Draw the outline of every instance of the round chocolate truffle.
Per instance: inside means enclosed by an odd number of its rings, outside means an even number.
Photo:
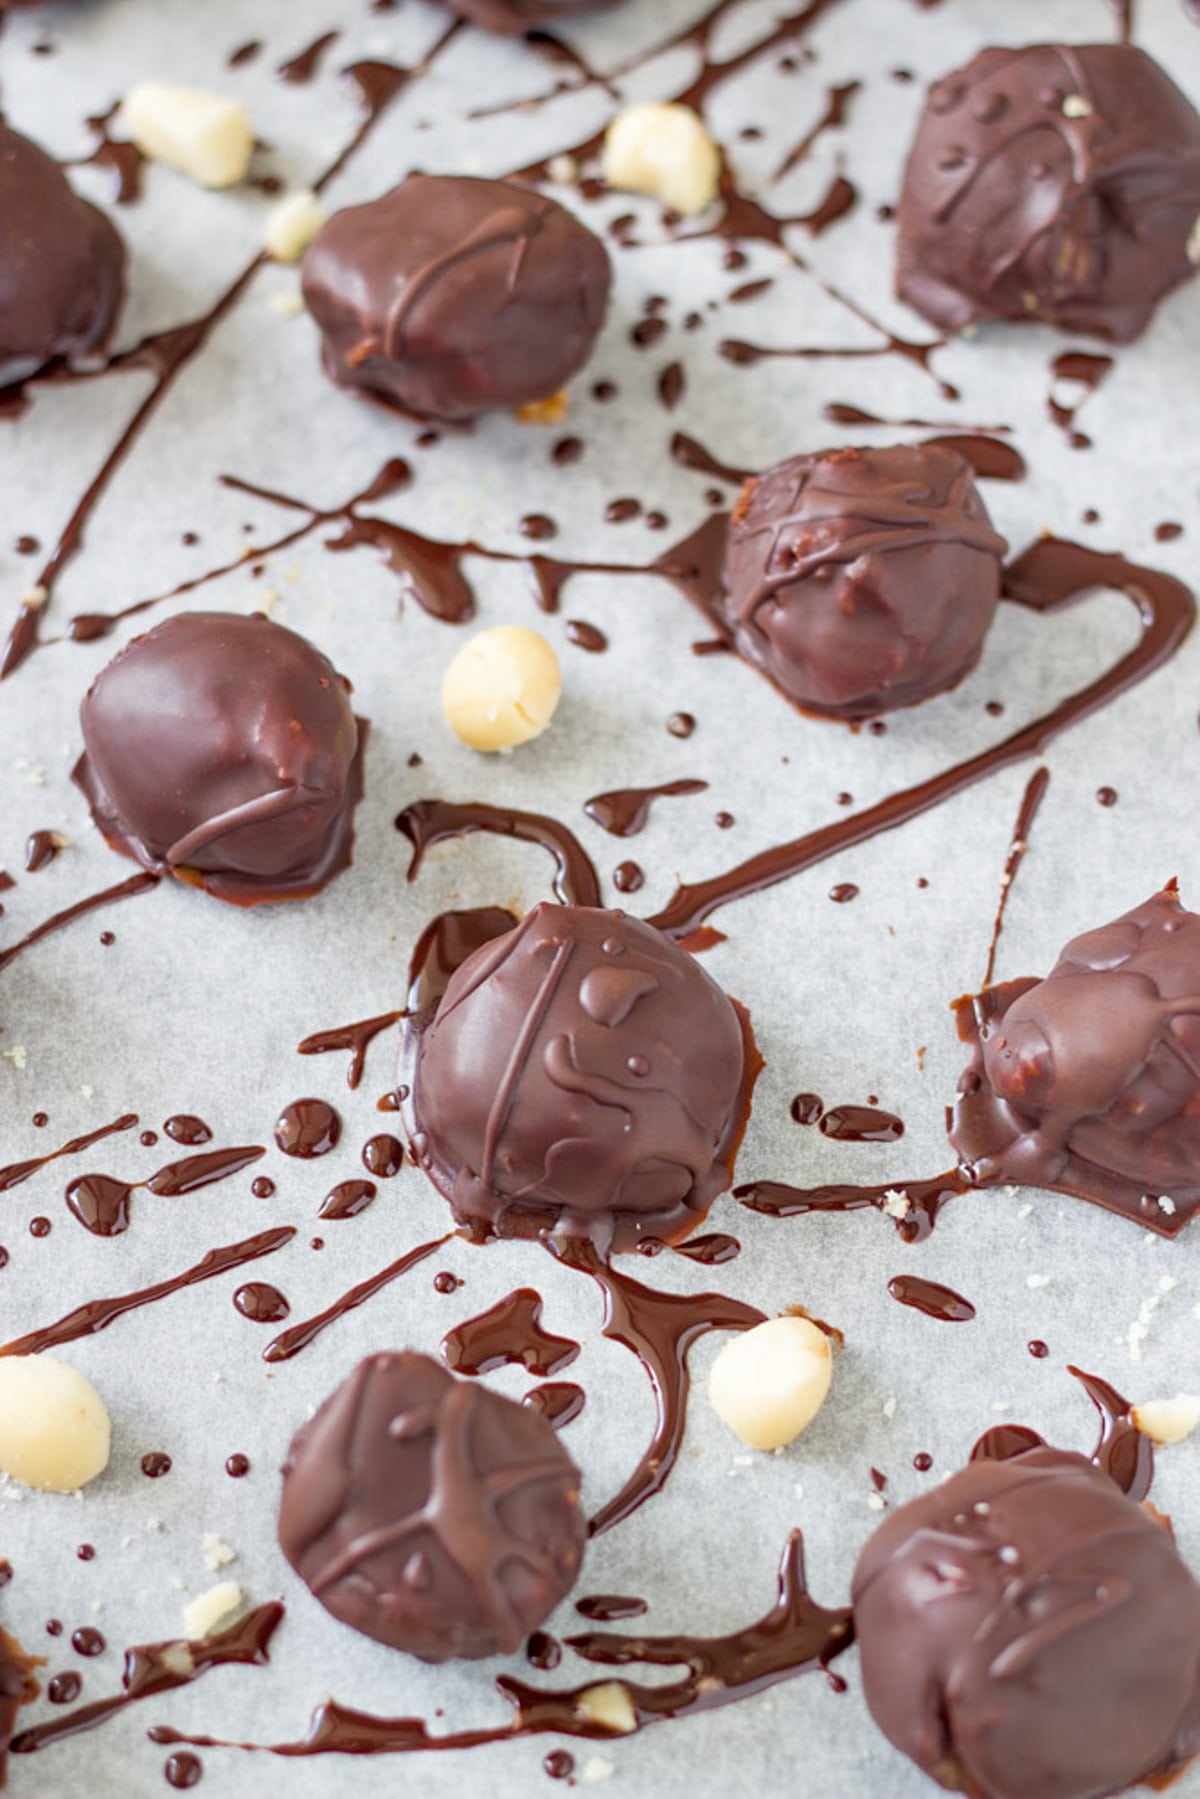
[[[108,843],[154,872],[172,874],[219,897],[242,905],[310,895],[350,862],[354,808],[362,793],[361,756],[366,727],[353,716],[346,681],[308,640],[262,616],[196,612],[177,615],[132,642],[99,674],[80,708],[85,750],[74,774]]]
[[[865,1698],[887,1738],[946,1789],[985,1799],[1097,1799],[1178,1769],[1200,1749],[1200,1590],[1176,1551],[1169,1529],[1125,1496],[1109,1476],[1081,1457],[1040,1446],[1007,1461],[975,1461],[936,1490],[893,1512],[866,1545],[855,1571],[852,1595]]]
[[[1048,977],[1008,982],[958,1004],[959,1032],[971,1046],[971,1058],[960,1084],[949,1135],[969,1177],[978,1184],[1005,1182],[1057,1189],[1098,1203],[1170,1236],[1181,1230],[1200,1206],[1200,917],[1184,909],[1173,884],[1119,919],[1069,942]]]
[[[451,12],[493,31],[506,34],[524,33],[538,26],[550,25],[612,8],[620,0],[445,0]]]
[[[512,1653],[571,1589],[581,1564],[588,1529],[579,1506],[580,1474],[548,1423],[537,1413],[472,1381],[458,1380],[431,1358],[412,1352],[384,1352],[365,1359],[294,1438],[284,1468],[278,1535],[286,1558],[328,1611],[360,1632],[430,1662]]]
[[[935,444],[867,449],[849,448],[789,459],[747,482],[731,519],[722,610],[740,652],[803,711],[854,720],[919,702],[958,683],[977,662],[1000,595],[1004,541],[994,530],[967,463],[957,453]]]
[[[38,146],[0,122],[0,385],[19,381],[55,357],[71,357],[102,348],[110,337],[123,296],[125,244],[105,214],[75,193],[60,166]]]
[[[492,407],[513,407],[553,397],[586,361],[605,318],[611,279],[609,258],[601,242],[562,206],[531,189],[499,181],[413,174],[381,199],[334,214],[309,248],[303,266],[303,288],[309,309],[322,332],[325,366],[336,383],[365,391],[416,417],[466,419]]]
[[[1189,249],[1200,211],[1200,115],[1157,63],[1131,44],[990,49],[932,86],[908,165],[898,213],[898,294],[944,331],[957,331],[976,321],[1038,319],[1067,330],[1125,342],[1141,334],[1161,298],[1195,272]]]
[[[644,1236],[672,1241],[686,1234],[732,1180],[732,1160],[748,1111],[753,1059],[735,1005],[693,958],[649,925],[613,911],[543,904],[512,930],[472,953],[450,979],[432,1022],[407,1034],[401,1062],[402,1105],[413,1153],[451,1204],[456,1217],[482,1235],[531,1236],[553,1231],[591,1239],[601,1251],[630,1249]]]

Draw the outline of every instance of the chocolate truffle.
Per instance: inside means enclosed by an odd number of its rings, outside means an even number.
[[[80,708],[85,751],[73,772],[108,843],[156,873],[171,874],[224,900],[244,905],[314,894],[350,862],[354,811],[362,790],[361,756],[367,726],[353,717],[346,681],[308,640],[262,616],[196,612],[179,614],[131,642],[98,676]]]
[[[747,482],[730,521],[723,613],[740,653],[804,711],[851,720],[916,703],[957,684],[977,662],[1000,595],[1004,541],[994,530],[967,463],[955,452],[933,444],[865,449],[849,448],[789,459]]]
[[[579,1505],[580,1473],[542,1416],[471,1381],[457,1380],[431,1358],[412,1352],[384,1352],[364,1360],[295,1437],[284,1466],[278,1537],[287,1559],[328,1611],[360,1632],[429,1662],[513,1652],[570,1589],[581,1565],[587,1530]]]
[[[499,181],[413,174],[379,200],[335,213],[310,246],[303,264],[303,289],[309,309],[322,332],[325,366],[336,383],[365,391],[418,418],[467,419],[491,407],[515,407],[554,396],[585,362],[604,320],[612,276],[604,246],[568,210],[533,190]]]
[[[1041,1446],[1005,1461],[976,1461],[935,1490],[892,1513],[866,1545],[855,1571],[852,1595],[865,1698],[876,1722],[893,1743],[946,1789],[983,1799],[1097,1799],[1180,1768],[1200,1749],[1200,1590],[1176,1551],[1169,1529],[1129,1499],[1106,1474],[1081,1457]]]
[[[908,165],[899,212],[897,292],[942,330],[955,332],[976,321],[1039,319],[1065,330],[1126,342],[1142,333],[1162,297],[1194,273],[1195,229],[1200,211],[1200,116],[1159,65],[1130,44],[989,49],[932,87]]]
[[[553,24],[612,8],[620,0],[444,0],[453,13],[495,32],[510,34],[524,33],[537,26]]]
[[[18,382],[55,357],[70,357],[103,348],[111,334],[123,296],[125,253],[123,241],[104,213],[75,194],[60,166],[38,146],[0,122],[0,385]]]
[[[642,1236],[675,1241],[694,1226],[731,1181],[733,1156],[745,1122],[756,1061],[734,1004],[693,958],[648,924],[606,910],[543,904],[513,929],[471,954],[451,978],[432,1022],[407,1032],[401,1058],[402,1109],[414,1155],[450,1202],[456,1217],[481,1235],[532,1236],[555,1230],[569,1237],[589,1237],[601,1251],[631,1249]]]
[[[32,1673],[34,1663],[12,1636],[0,1626],[0,1787],[5,1786],[8,1749],[14,1735],[18,1710],[38,1696],[39,1687]]]
[[[1047,978],[1009,982],[957,1003],[959,1031],[972,1050],[951,1118],[950,1137],[969,1178],[979,1184],[1006,1182],[1049,1188],[1095,1202],[1169,1236],[1184,1228],[1200,1204],[1200,917],[1184,909],[1173,884],[1121,918],[1070,941]]]

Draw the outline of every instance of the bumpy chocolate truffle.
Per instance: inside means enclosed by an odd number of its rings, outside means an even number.
[[[1200,1749],[1200,1589],[1181,1560],[1168,1529],[1125,1496],[1112,1480],[1082,1457],[1041,1447],[1006,1461],[976,1461],[939,1488],[894,1512],[867,1543],[854,1574],[853,1599],[865,1698],[876,1721],[892,1742],[945,1788],[984,1799],[1097,1799],[1181,1767]]]
[[[0,385],[19,381],[55,357],[71,357],[102,348],[110,337],[123,296],[125,250],[121,238],[104,213],[76,195],[60,166],[35,144],[0,122]]]
[[[989,49],[932,88],[909,162],[899,209],[898,294],[943,330],[956,331],[976,321],[1040,319],[1063,329],[1125,342],[1142,333],[1162,297],[1194,273],[1195,229],[1200,211],[1200,116],[1160,67],[1141,50],[1127,44]]]
[[[1174,884],[1117,920],[1071,941],[1046,979],[1010,981],[958,1003],[959,1032],[972,1048],[949,1133],[968,1176],[977,1183],[1012,1182],[1062,1191],[1107,1207],[1169,1236],[1179,1232],[1200,1206],[1200,917],[1184,909]]]
[[[32,1672],[33,1661],[10,1634],[0,1626],[0,1788],[5,1786],[8,1749],[13,1737],[19,1709],[37,1697],[39,1689]]]
[[[549,25],[614,7],[620,0],[444,0],[451,11],[494,32],[509,34],[523,33],[539,25]]]
[[[957,684],[978,661],[999,598],[1005,542],[994,530],[967,463],[956,453],[934,444],[873,449],[849,448],[789,459],[748,482],[732,515],[722,610],[740,652],[804,711],[851,720],[916,703]]]
[[[338,384],[361,389],[417,417],[467,419],[490,407],[514,407],[548,398],[558,392],[587,359],[605,317],[612,273],[604,246],[569,211],[533,190],[494,180],[412,175],[381,199],[334,214],[305,255],[302,284],[309,309],[323,333],[325,367]]]
[[[401,1061],[402,1108],[414,1154],[452,1205],[456,1217],[484,1235],[529,1236],[552,1230],[590,1238],[602,1250],[632,1248],[641,1237],[675,1240],[688,1232],[731,1181],[733,1156],[745,1122],[755,1063],[734,1004],[692,957],[645,923],[601,909],[540,905],[513,930],[471,954],[450,980],[432,1023],[408,1033]]]
[[[470,1381],[457,1380],[431,1358],[411,1352],[387,1352],[367,1358],[297,1434],[285,1463],[278,1536],[287,1559],[330,1613],[370,1637],[431,1662],[512,1652],[570,1590],[579,1572],[587,1531],[579,1506],[580,1474],[547,1422],[533,1411]]]
[[[85,752],[73,772],[108,843],[154,872],[171,874],[222,899],[245,905],[313,894],[349,863],[355,806],[362,793],[361,755],[367,727],[351,711],[347,682],[309,641],[263,616],[197,612],[177,615],[130,643],[99,675],[80,708]]]

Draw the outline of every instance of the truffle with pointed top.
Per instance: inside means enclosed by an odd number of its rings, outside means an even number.
[[[1139,907],[1069,942],[1047,978],[1010,981],[957,1002],[959,1032],[971,1050],[951,1118],[949,1135],[969,1179],[980,1185],[1004,1182],[1049,1188],[1092,1201],[1168,1236],[1180,1231],[1200,1207],[1200,917],[1183,908],[1174,882]]]
[[[587,1533],[579,1502],[581,1474],[541,1415],[472,1381],[458,1380],[431,1358],[412,1352],[385,1352],[365,1359],[294,1438],[284,1468],[278,1533],[285,1556],[323,1605],[336,1617],[374,1639],[432,1662],[513,1652],[570,1590],[579,1572]]]
[[[976,1460],[937,1489],[894,1511],[869,1540],[855,1570],[852,1593],[865,1699],[876,1722],[893,1743],[944,1788],[980,1799],[1102,1799],[1143,1781],[1165,1782],[1200,1750],[1200,1592],[1163,1522],[1125,1496],[1113,1479],[1081,1456],[1039,1446],[1006,1460]]]
[[[1193,275],[1200,252],[1196,229],[1200,208],[1200,114],[1154,59],[1132,44],[990,48],[931,87],[907,169],[898,212],[898,293],[941,330],[954,332],[985,320],[1041,320],[1064,330],[1125,342],[1144,331],[1162,297]]]

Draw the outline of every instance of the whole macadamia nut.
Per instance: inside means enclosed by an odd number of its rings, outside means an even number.
[[[610,188],[650,195],[678,214],[689,218],[703,212],[715,198],[720,184],[721,156],[698,114],[681,104],[644,102],[627,107],[615,117],[606,134],[603,156],[603,175]]]
[[[49,1355],[0,1357],[0,1471],[32,1488],[65,1493],[76,1491],[99,1475],[109,1462],[110,1422],[106,1406],[89,1381],[71,1365]]]
[[[716,1358],[709,1380],[709,1395],[714,1411],[749,1446],[767,1451],[789,1444],[812,1422],[829,1392],[832,1369],[832,1346],[829,1336],[808,1318],[789,1315],[765,1321],[727,1343]]]
[[[503,751],[538,737],[548,727],[561,695],[561,676],[557,656],[548,642],[536,632],[525,627],[503,626],[479,632],[462,647],[447,669],[442,686],[442,705],[448,722],[461,740],[480,751]]]

